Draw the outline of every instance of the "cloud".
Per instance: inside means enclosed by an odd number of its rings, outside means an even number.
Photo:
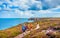
[[[31,11],[22,11],[18,10],[15,10],[11,11],[4,11],[0,13],[0,18],[29,18],[40,17],[38,18],[45,17],[60,17],[60,12],[50,11],[52,10],[45,10],[35,11],[29,10]]]
[[[11,0],[9,1],[10,0],[0,1],[0,18],[34,18],[34,17],[39,17],[40,18],[40,17],[60,17],[59,13],[60,14],[60,6],[59,5],[60,3],[59,3],[59,0],[43,0],[43,1],[36,1],[36,0]],[[7,5],[7,9],[6,6],[3,3],[9,4]],[[1,7],[2,5],[3,7]],[[45,9],[44,11],[43,9]],[[5,7],[3,8],[3,7]],[[57,2],[56,1],[57,1]]]
[[[36,9],[39,10],[37,9],[41,10],[46,9],[54,8],[59,5],[60,5],[60,0],[37,0],[39,1],[35,0],[0,0],[0,4],[5,3],[9,4],[8,5],[7,4],[8,8],[12,6],[18,6],[19,8],[18,9],[26,10],[31,9],[32,11],[33,7],[38,8]],[[51,5],[51,6],[50,7],[50,5]],[[35,7],[35,6],[36,6],[37,7]],[[7,8],[6,7],[6,9],[7,9]],[[11,9],[12,9],[12,8],[11,7]]]

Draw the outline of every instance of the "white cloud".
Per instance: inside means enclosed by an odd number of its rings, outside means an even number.
[[[32,11],[32,10],[31,11],[20,11],[20,10],[9,11],[5,13],[5,12],[2,12],[0,13],[1,15],[0,15],[0,19],[2,17],[2,18],[33,18],[33,17],[60,17],[60,12],[54,12],[54,11],[50,11],[50,10],[40,10],[40,11]],[[8,13],[8,12],[10,12]],[[2,14],[1,14],[2,13]],[[1,16],[2,15],[2,16]]]
[[[42,2],[41,1],[36,1],[36,0],[17,0],[13,2],[10,2],[10,1],[6,0],[9,3],[8,8],[5,8],[6,10],[9,10],[5,12],[4,10],[3,12],[0,13],[0,18],[60,17],[59,13],[60,14],[60,11],[57,12],[56,10],[59,10],[60,9],[60,6],[59,6],[59,0],[54,0],[52,1],[52,0],[49,0],[50,1],[46,0],[43,2],[43,5],[44,3],[48,3],[44,5],[47,5],[48,4],[49,7],[51,7],[51,9],[48,9],[48,10],[42,10],[43,6],[42,6]],[[28,10],[29,8],[35,4],[37,7],[38,8],[41,9],[41,10],[39,10],[37,11],[35,10],[33,11],[33,10]],[[14,5],[14,6],[18,6],[19,8],[16,9],[11,9],[11,8],[9,8],[10,7]],[[21,9],[26,11],[22,11],[18,9]],[[57,6],[55,8],[52,8],[52,7]],[[1,5],[3,2],[0,2]],[[3,8],[0,8],[0,10]],[[55,13],[56,15],[54,15]],[[58,1],[56,2],[56,1]],[[5,1],[4,1],[5,2]],[[57,2],[58,2],[58,3]],[[4,6],[5,7],[5,6]]]

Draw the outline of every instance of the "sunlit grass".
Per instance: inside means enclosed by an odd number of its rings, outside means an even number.
[[[59,26],[60,24],[60,20],[55,21],[54,19],[54,21],[50,20],[42,20],[44,19],[37,21],[29,23],[23,23],[27,25],[29,24],[33,24],[34,25],[32,29],[36,28],[37,23],[36,25],[37,22],[40,26],[40,29],[31,31],[30,33],[23,37],[26,38],[48,38],[48,36],[44,33],[46,32],[40,32],[43,30],[47,30],[51,25],[52,27]],[[22,33],[22,29],[21,24],[20,24],[16,26],[5,30],[0,31],[0,38],[11,38],[15,37],[20,34]],[[56,32],[55,36],[56,34],[56,38],[60,38],[60,32]],[[30,29],[29,28],[29,30],[30,30]]]

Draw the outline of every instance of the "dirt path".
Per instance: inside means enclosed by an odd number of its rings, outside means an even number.
[[[13,38],[22,38],[29,33],[31,32],[29,31],[27,31],[23,33]]]
[[[29,31],[27,31],[13,38],[22,38],[26,35],[30,33],[30,31],[39,29],[40,28],[38,24],[36,28]]]

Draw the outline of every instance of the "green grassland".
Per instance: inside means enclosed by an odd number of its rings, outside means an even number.
[[[51,18],[45,19],[47,18],[43,18],[41,19],[36,21],[36,20],[33,22],[27,23],[23,23],[27,25],[31,23],[32,24],[34,25],[32,29],[34,29],[36,27],[36,23],[38,23],[40,25],[40,29],[31,31],[30,33],[23,37],[26,38],[48,38],[48,36],[46,36],[45,32],[40,32],[43,30],[47,30],[50,26],[55,27],[56,26],[60,26],[60,18],[58,18],[54,19],[56,18],[49,19]],[[18,35],[22,33],[23,33],[21,27],[23,26],[20,24],[14,27],[9,28],[4,30],[0,30],[0,38],[13,38]],[[56,37],[54,38],[60,38],[60,32],[56,31],[56,35],[55,33]],[[28,30],[30,30],[29,28]]]

